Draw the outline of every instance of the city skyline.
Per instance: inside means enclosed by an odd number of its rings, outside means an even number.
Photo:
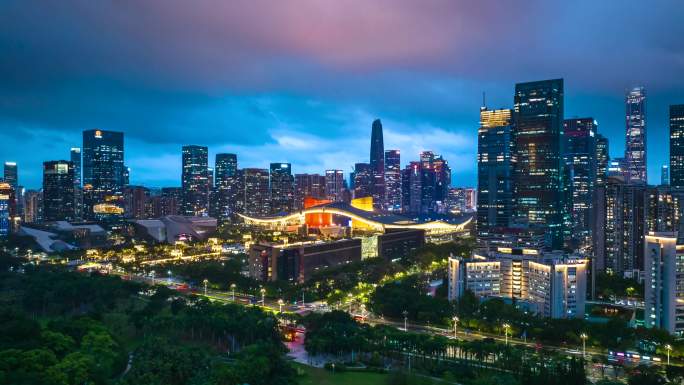
[[[609,137],[611,158],[624,154],[625,94],[635,86],[644,86],[647,92],[648,175],[650,184],[658,183],[661,165],[669,163],[667,151],[656,151],[668,139],[668,107],[684,102],[684,82],[680,77],[682,47],[677,38],[684,28],[668,8],[629,2],[620,5],[623,12],[616,18],[615,5],[582,3],[571,6],[532,4],[517,5],[484,4],[476,9],[454,1],[421,8],[410,2],[392,4],[392,18],[383,18],[383,3],[367,4],[310,3],[307,14],[297,15],[269,3],[270,12],[255,12],[264,8],[245,3],[189,8],[182,3],[168,4],[153,3],[136,10],[115,4],[96,6],[78,2],[70,12],[47,5],[33,8],[29,1],[9,4],[2,16],[0,46],[14,60],[1,62],[3,102],[0,106],[0,150],[4,161],[17,161],[21,186],[39,188],[43,160],[68,159],[68,149],[79,145],[82,131],[94,128],[124,132],[126,139],[126,165],[132,169],[131,183],[157,187],[180,186],[181,146],[193,144],[208,146],[211,165],[216,153],[238,153],[243,167],[267,168],[270,162],[291,162],[293,173],[322,173],[327,169],[341,169],[347,174],[355,163],[368,161],[367,139],[373,119],[382,119],[386,149],[401,149],[403,166],[425,149],[441,154],[453,165],[453,185],[476,186],[477,131],[483,91],[489,108],[513,108],[511,95],[516,83],[562,77],[565,81],[565,118],[592,116],[599,122],[598,132]],[[515,20],[557,14],[556,22],[536,21],[531,27],[548,30],[528,42]],[[124,18],[138,25],[154,25],[153,32],[124,28]],[[180,32],[172,27],[179,22],[189,26],[208,25],[207,29]],[[246,23],[236,19],[236,13],[244,20],[264,19],[265,23]],[[42,28],[30,28],[34,19],[44,20]],[[639,17],[640,33],[629,31]],[[573,42],[582,40],[587,43],[568,51]],[[271,25],[283,33],[275,34],[261,25]],[[525,50],[534,50],[542,55],[518,55]],[[634,54],[651,60],[624,60]],[[57,31],[63,31],[63,39],[52,38]],[[315,19],[315,26],[300,27]]]

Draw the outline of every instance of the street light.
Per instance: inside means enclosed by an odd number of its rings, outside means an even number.
[[[236,284],[234,283],[230,285],[230,287],[232,291],[232,301],[235,302],[235,292]]]
[[[457,335],[457,324],[459,320],[459,318],[458,316],[454,316],[452,319],[454,324],[454,335],[455,339]]]
[[[170,285],[171,281],[171,277],[172,273],[171,270],[168,270],[167,273],[168,282]]]
[[[407,331],[408,331],[407,326],[407,321],[408,311],[404,310],[402,313],[404,317],[404,330]]]
[[[667,352],[667,364],[669,367],[670,363],[670,351],[672,350],[672,346],[670,344],[666,344],[665,347],[665,348]]]
[[[581,333],[580,338],[582,339],[583,345],[583,358],[587,357],[586,356],[586,341],[588,337],[589,336],[585,333]]]
[[[278,300],[279,309],[279,313],[282,313],[282,308],[284,303],[285,302],[281,299]]]
[[[204,295],[207,296],[207,287],[209,282],[208,279],[204,279],[203,281],[204,287]]]
[[[508,331],[510,327],[511,326],[507,323],[504,323],[503,326],[505,334],[505,344],[508,345]]]
[[[262,306],[265,306],[265,296],[266,290],[265,288],[261,288],[260,291],[262,299],[261,298]]]

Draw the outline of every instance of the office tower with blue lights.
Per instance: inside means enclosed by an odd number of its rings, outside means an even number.
[[[272,213],[289,213],[293,210],[294,204],[294,179],[290,163],[270,163],[270,205]]]
[[[478,178],[477,199],[477,232],[481,235],[488,235],[495,228],[510,228],[513,212],[513,142],[512,109],[496,109],[492,110],[482,107],[480,111],[480,126],[478,130],[478,144],[477,167]]]
[[[208,148],[204,146],[190,145],[182,147],[182,214],[188,216],[204,216],[208,215],[209,201],[209,188]]]
[[[628,183],[643,184],[647,184],[646,131],[646,93],[644,87],[636,87],[626,94],[626,134],[625,157],[627,165],[627,171]]]
[[[417,215],[421,213],[423,193],[423,172],[421,162],[417,161],[411,161],[402,172],[402,198],[403,212],[406,214]]]
[[[514,144],[516,163],[514,170],[514,178],[515,220],[520,224],[547,229],[548,246],[559,250],[563,245],[563,187],[562,140],[564,105],[563,79],[516,83],[514,101]]]
[[[115,197],[120,195],[125,184],[124,177],[124,133],[95,129],[83,131],[82,162],[82,173],[84,196],[84,216],[87,220],[95,217],[94,209],[99,204],[113,201]]]
[[[377,118],[372,124],[370,155],[370,167],[371,185],[370,192],[373,199],[373,205],[375,209],[380,209],[384,208],[385,194],[385,177],[384,144],[382,122]]]
[[[660,184],[664,186],[668,186],[670,185],[669,166],[667,165],[662,165],[661,168],[661,175]]]
[[[18,167],[16,162],[5,162],[4,167],[3,174],[4,182],[8,183],[13,188],[15,192],[18,190]]]
[[[385,206],[386,210],[396,212],[401,211],[402,205],[402,191],[400,150],[385,150]]]
[[[237,210],[237,206],[239,190],[238,169],[237,155],[230,153],[220,153],[215,156],[214,179],[214,192],[211,207],[212,215],[220,220],[228,220]]]
[[[73,220],[75,216],[74,203],[74,169],[73,164],[69,161],[61,160],[55,161],[47,161],[43,163],[43,208],[42,212],[43,220],[48,221],[69,221]]]
[[[0,237],[4,237],[10,234],[11,230],[11,219],[13,215],[13,207],[15,198],[14,195],[14,190],[10,184],[4,181],[0,181]]]
[[[567,178],[566,183],[566,209],[568,220],[566,224],[570,236],[574,241],[580,243],[574,245],[580,247],[589,245],[591,241],[592,224],[594,220],[594,195],[597,175],[596,142],[597,123],[593,117],[565,119],[564,124],[564,164]]]
[[[669,147],[670,153],[669,176],[670,185],[674,188],[680,190],[684,189],[684,104],[669,106],[669,124],[670,140]]]
[[[374,178],[373,170],[369,163],[356,163],[354,167],[353,184],[354,198],[370,197],[373,196]]]

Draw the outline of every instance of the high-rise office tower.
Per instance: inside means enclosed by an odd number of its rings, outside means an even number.
[[[69,161],[60,160],[56,161],[47,161],[43,163],[43,219],[46,221],[70,221],[74,219],[74,169],[73,164]]]
[[[516,84],[514,102],[514,144],[516,163],[514,170],[514,197],[515,201],[514,218],[521,223],[548,228],[549,244],[552,248],[561,248],[563,239],[562,222],[563,196],[561,142],[563,125],[564,103],[563,79],[548,80]]]
[[[10,184],[4,181],[0,181],[0,237],[4,237],[10,234],[11,230],[11,222],[14,200],[14,190]]]
[[[123,185],[126,186],[130,185],[130,178],[131,170],[129,166],[124,165],[123,170]]]
[[[18,190],[18,168],[16,162],[4,162],[4,182],[5,182],[11,185],[15,192]]]
[[[334,201],[343,201],[344,179],[344,174],[342,170],[326,170],[325,178],[326,180],[326,193],[327,199]]]
[[[432,168],[435,174],[435,200],[437,205],[444,209],[444,203],[447,199],[449,189],[451,185],[451,170],[447,161],[443,156],[440,155],[435,157],[432,163]]]
[[[422,181],[423,183],[423,175],[421,162],[411,161],[402,172],[402,198],[403,212],[407,214],[421,214],[423,191]]]
[[[373,204],[375,209],[380,209],[384,208],[385,192],[385,179],[384,174],[385,170],[383,132],[381,121],[377,118],[372,124],[372,128],[370,154],[370,169],[372,181],[371,184],[371,194],[373,198]]]
[[[354,186],[354,198],[359,198],[364,197],[373,196],[374,178],[373,170],[371,168],[370,164],[366,163],[356,163],[354,169],[354,176],[353,180]]]
[[[513,160],[512,111],[508,109],[490,110],[482,106],[480,113],[480,126],[478,130],[478,149],[477,166],[478,178],[477,201],[477,228],[478,234],[488,234],[495,227],[509,227],[511,223],[513,210],[512,184],[513,172]]]
[[[621,157],[619,158],[614,158],[608,161],[607,176],[610,177],[620,177],[626,182],[628,181],[629,177],[628,167],[627,160]]]
[[[597,155],[595,136],[597,129],[597,122],[592,118],[573,118],[564,120],[564,160],[567,177],[566,202],[567,217],[569,221],[566,225],[570,231],[570,238],[574,239],[581,246],[589,245],[591,241],[591,230],[594,219],[593,200],[597,176],[596,153]]]
[[[385,208],[389,211],[393,211],[397,212],[401,211],[402,205],[402,190],[401,175],[400,150],[385,150]]]
[[[252,216],[268,216],[270,213],[269,190],[269,170],[257,168],[244,168],[242,172],[244,190],[243,193],[244,211],[245,215]]]
[[[609,142],[607,138],[600,134],[596,134],[595,138],[596,146],[596,153],[595,157],[596,161],[596,186],[602,186],[606,183],[608,164],[610,159],[609,154]]]
[[[272,213],[289,213],[293,211],[294,203],[294,180],[291,169],[291,163],[270,163],[270,204]]]
[[[208,148],[204,146],[190,145],[182,147],[182,188],[183,194],[182,211],[183,215],[190,216],[204,216],[208,215],[209,200],[209,189]]]
[[[667,185],[651,187],[646,188],[644,208],[645,208],[645,232],[673,232],[678,230],[680,219],[680,201],[681,195],[675,192]]]
[[[72,147],[70,150],[70,161],[72,162],[74,169],[74,182],[75,186],[80,187],[81,185],[81,174],[82,176],[81,165],[82,160],[81,157],[81,148],[77,147]]]
[[[644,323],[647,328],[658,328],[667,330],[669,333],[681,335],[684,330],[684,325],[680,320],[680,314],[684,313],[684,293],[681,289],[684,284],[684,277],[680,272],[684,270],[684,255],[677,244],[677,234],[672,232],[654,232],[646,235],[644,245],[645,267],[644,282],[645,292]]]
[[[664,186],[669,186],[670,184],[669,166],[667,165],[662,165],[661,168],[661,179],[660,184]]]
[[[430,163],[421,165],[421,203],[420,214],[428,214],[436,211],[436,187],[437,179],[434,167],[432,163]]]
[[[326,183],[325,176],[317,174],[295,174],[295,188],[294,209],[300,209],[304,208],[304,198],[311,197],[319,200],[326,199],[325,187]]]
[[[627,184],[622,177],[609,177],[605,186],[599,190],[603,191],[602,204],[596,205],[602,210],[597,210],[597,216],[601,216],[600,220],[604,225],[596,228],[595,243],[604,247],[597,247],[595,251],[597,264],[608,272],[624,276],[633,275],[634,271],[643,269],[643,238],[646,222],[645,215],[647,211],[644,206],[646,200],[646,186],[638,184]]]
[[[670,105],[669,110],[670,142],[670,162],[669,166],[670,178],[670,184],[673,188],[680,189],[684,189],[684,104],[678,105]]]
[[[89,220],[95,216],[93,209],[96,205],[105,201],[112,201],[111,196],[120,195],[125,184],[124,177],[124,136],[122,132],[99,130],[95,129],[83,131],[82,162],[82,175],[84,191],[83,199],[84,203],[84,217]]]
[[[83,201],[82,178],[82,163],[81,148],[77,147],[72,147],[70,150],[70,160],[73,166],[74,170],[74,205],[75,219],[79,219],[83,217]]]
[[[626,96],[626,135],[625,158],[627,162],[628,183],[632,183],[647,184],[646,139],[646,95],[644,87],[637,87],[630,91]]]
[[[25,223],[38,223],[42,221],[42,192],[34,190],[28,190],[25,195],[25,202],[24,217],[23,219]]]
[[[213,194],[212,215],[221,220],[228,220],[237,210],[237,206],[239,191],[238,165],[237,160],[237,155],[229,153],[216,154],[215,163],[215,176],[214,180],[215,186],[215,194]]]
[[[144,219],[149,217],[150,210],[149,206],[150,202],[150,190],[143,186],[137,186],[129,185],[124,187],[123,197],[124,205],[124,210],[126,218],[140,219]]]
[[[169,215],[180,215],[182,211],[183,192],[182,188],[176,187],[166,187],[161,189],[161,196],[162,200],[161,205],[161,212],[158,213],[158,217]]]

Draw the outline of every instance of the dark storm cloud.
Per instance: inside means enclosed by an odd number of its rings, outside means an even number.
[[[39,165],[34,152],[19,151],[7,137],[29,139],[30,147],[43,150],[41,158],[65,157],[59,143],[78,145],[81,130],[93,127],[125,131],[127,139],[127,156],[136,182],[177,183],[178,148],[185,143],[207,144],[215,151],[238,150],[246,165],[264,166],[268,161],[293,161],[296,171],[313,171],[334,165],[330,157],[320,157],[304,143],[315,143],[333,153],[341,145],[349,146],[337,167],[346,169],[347,163],[366,159],[370,121],[377,116],[386,121],[391,147],[418,143],[462,161],[455,168],[457,184],[474,184],[475,129],[482,91],[487,91],[487,103],[495,107],[511,106],[514,82],[555,77],[566,78],[566,115],[594,116],[600,122],[600,129],[611,137],[615,156],[622,150],[624,123],[622,100],[626,88],[645,84],[649,95],[649,147],[666,141],[667,103],[684,103],[684,7],[680,1],[447,1],[380,0],[224,1],[32,1],[8,0],[0,5],[0,134],[0,152],[4,158],[19,161],[31,187],[40,183],[25,169]],[[653,151],[649,155],[651,181],[668,155]],[[453,140],[459,143],[433,142],[427,135]]]

